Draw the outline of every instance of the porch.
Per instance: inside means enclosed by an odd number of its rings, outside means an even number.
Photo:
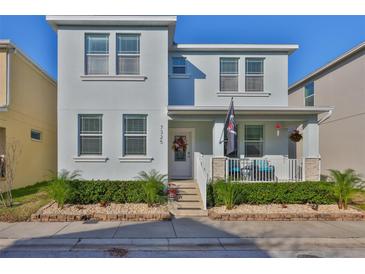
[[[216,180],[220,179],[244,182],[257,182],[264,181],[269,182],[313,180],[317,182],[320,178],[320,160],[318,115],[329,110],[326,108],[291,108],[287,107],[255,108],[236,108],[236,115],[238,139],[238,150],[235,156],[225,157],[224,125],[226,112],[226,108],[194,107],[190,108],[184,107],[173,107],[169,112],[169,179],[188,179],[197,178],[197,170],[199,165],[194,154],[199,153],[204,157],[210,159],[211,179]],[[288,137],[294,130],[298,130],[303,139],[298,142],[293,141]],[[177,140],[185,144],[183,148],[173,148]]]

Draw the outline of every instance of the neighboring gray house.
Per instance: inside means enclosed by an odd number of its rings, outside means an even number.
[[[327,119],[320,123],[320,147],[322,162],[322,174],[328,175],[328,169],[342,169],[351,168],[365,175],[365,145],[362,143],[365,138],[365,42],[363,42],[327,64],[295,83],[289,87],[289,105],[293,107],[328,105],[334,106],[333,114]]]
[[[81,170],[83,178],[104,179],[133,179],[139,171],[154,169],[169,175],[170,179],[196,179],[202,193],[206,179],[236,176],[236,180],[319,180],[320,163],[318,115],[330,111],[329,107],[288,107],[288,56],[297,49],[298,45],[206,44],[173,44],[176,16],[47,16],[48,21],[58,32],[58,169]],[[231,98],[233,96],[238,126],[239,151],[234,160],[224,157],[224,121]],[[301,125],[303,137],[303,159],[289,159],[289,146],[288,131],[294,130]]]

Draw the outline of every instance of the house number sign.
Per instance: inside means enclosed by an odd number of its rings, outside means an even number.
[[[164,130],[163,125],[160,125],[160,144],[163,144],[163,138]]]

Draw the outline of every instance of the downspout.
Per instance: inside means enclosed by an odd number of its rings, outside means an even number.
[[[328,111],[326,115],[319,120],[317,121],[318,125],[319,125],[328,119],[332,116],[333,111],[332,109]]]

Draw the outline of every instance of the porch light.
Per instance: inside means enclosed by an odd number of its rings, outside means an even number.
[[[275,125],[275,127],[277,131],[277,136],[281,135],[280,134],[280,130],[282,127],[282,126],[278,121]]]

